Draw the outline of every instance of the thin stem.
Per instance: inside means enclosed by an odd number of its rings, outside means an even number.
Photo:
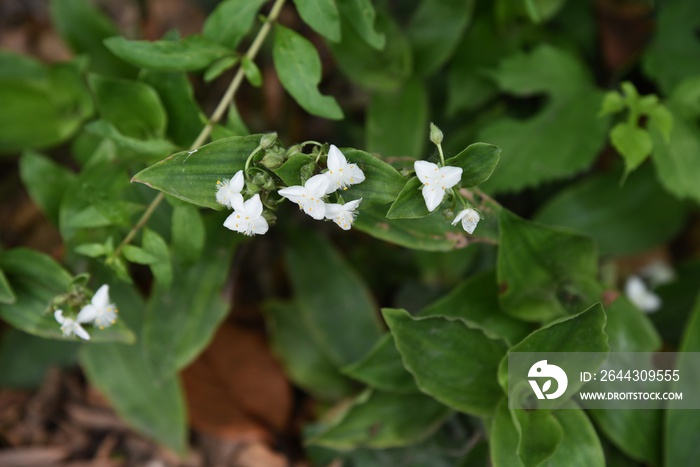
[[[441,161],[441,166],[445,167],[445,161],[443,151],[441,144],[438,144],[437,146],[439,153]]]
[[[220,121],[224,114],[231,104],[236,93],[243,81],[245,73],[240,64],[238,69],[225,93],[209,119],[207,125],[202,129],[197,137],[190,147],[190,151],[197,149],[208,139],[215,125]],[[276,0],[266,20],[263,24],[245,55],[251,62],[255,58],[271,29],[272,25],[278,18],[284,4],[286,0]],[[157,207],[164,200],[164,195],[161,191],[153,200],[136,224],[129,232],[112,254],[107,260],[108,265],[115,258],[117,258],[124,246],[130,243],[141,228],[146,224]]]

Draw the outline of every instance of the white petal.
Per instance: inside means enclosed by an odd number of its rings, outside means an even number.
[[[55,320],[60,324],[63,324],[65,320],[65,319],[63,316],[63,310],[56,310],[54,313]]]
[[[358,198],[360,199],[350,201],[346,203],[343,205],[345,210],[350,211],[354,211],[360,204],[362,200],[362,198]]]
[[[90,336],[84,328],[78,324],[76,322],[73,328],[73,331],[76,335],[84,340],[90,340]]]
[[[264,217],[260,216],[253,220],[251,225],[251,229],[252,233],[256,235],[260,235],[264,234],[268,231],[269,227],[267,222]]]
[[[430,183],[434,178],[438,169],[437,165],[426,161],[415,161],[414,164],[414,169],[416,174],[419,179],[423,184]]]
[[[333,221],[340,227],[344,230],[350,230],[351,227],[354,220],[354,217],[350,214],[346,212],[343,212],[333,218]]]
[[[326,219],[332,219],[340,213],[343,207],[339,204],[333,203],[327,203],[325,206],[325,211],[324,215]]]
[[[441,185],[444,189],[448,189],[456,185],[461,180],[461,176],[463,171],[462,168],[456,167],[446,166],[439,169],[441,179],[440,181]]]
[[[99,308],[91,304],[90,304],[83,307],[76,317],[76,321],[79,323],[85,323],[93,321],[98,314],[101,308]]]
[[[109,285],[104,284],[97,290],[91,301],[91,304],[99,308],[103,308],[109,304]]]
[[[462,226],[465,231],[470,234],[474,234],[473,233],[477,226],[479,221],[479,218],[475,218],[470,216],[466,216],[462,221]]]
[[[339,149],[335,145],[331,145],[329,151],[328,155],[327,162],[328,169],[335,172],[339,169],[343,168],[347,165],[347,161],[345,157]]]
[[[348,181],[348,184],[357,184],[363,182],[365,178],[364,172],[355,164],[349,164],[345,170],[344,178]]]
[[[325,214],[325,204],[322,200],[318,199],[308,201],[303,204],[303,208],[306,213],[313,218],[317,220],[323,219]]]
[[[424,186],[422,189],[422,193],[425,201],[427,209],[431,212],[435,210],[440,204],[444,196],[445,192],[442,188],[434,186]]]
[[[239,170],[233,177],[230,181],[230,189],[235,192],[240,193],[244,186],[244,175],[242,170]]]
[[[315,198],[320,198],[325,195],[329,185],[329,178],[324,174],[320,174],[312,177],[308,179],[304,186],[308,191],[311,196]]]
[[[229,207],[230,207],[235,210],[243,210],[244,203],[244,199],[242,195],[239,193],[234,193],[230,195],[229,200]]]
[[[285,188],[278,191],[279,195],[284,197],[291,201],[296,203],[300,203],[304,198],[307,193],[306,187],[301,186],[293,186]]]
[[[245,212],[247,216],[254,218],[260,217],[263,210],[263,206],[259,194],[255,194],[255,195],[244,203],[244,207],[243,211]]]
[[[465,209],[465,210],[460,211],[454,219],[451,224],[454,225],[455,225],[459,222],[469,213],[469,209]]]
[[[240,211],[235,211],[230,215],[228,216],[223,225],[227,228],[233,231],[239,232],[243,232],[244,227],[245,227],[244,223],[244,219]]]

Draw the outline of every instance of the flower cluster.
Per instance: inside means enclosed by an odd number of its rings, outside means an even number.
[[[447,190],[451,189],[460,182],[463,170],[462,168],[449,166],[440,167],[436,164],[425,161],[417,161],[413,164],[416,175],[422,184],[422,195],[429,211],[433,212],[442,202]],[[472,234],[481,218],[479,212],[472,208],[468,207],[457,214],[451,224],[454,225],[461,221],[463,229],[468,233]],[[431,130],[431,139],[434,133]]]
[[[242,193],[245,184],[243,171],[239,170],[231,179],[216,183],[218,187],[216,194],[216,201],[223,206],[233,209],[233,213],[224,221],[224,226],[229,229],[249,236],[266,233],[269,227],[266,219],[262,216],[263,210],[263,206],[259,194],[256,194],[248,200],[244,200]]]
[[[115,305],[109,301],[109,286],[105,284],[100,287],[94,295],[90,303],[82,307],[82,308],[75,318],[76,319],[65,317],[62,309],[59,309],[54,312],[54,317],[59,324],[64,337],[69,337],[75,335],[82,339],[86,340],[90,340],[90,335],[81,325],[91,323],[101,329],[108,327],[116,322],[118,311]]]
[[[327,161],[328,171],[309,178],[303,186],[292,186],[279,190],[279,194],[290,201],[297,203],[300,209],[316,220],[330,219],[344,230],[349,230],[355,218],[357,209],[362,198],[343,204],[326,203],[323,197],[340,189],[346,190],[349,186],[363,182],[365,178],[363,171],[355,164],[349,163],[344,155],[335,145],[330,145]]]

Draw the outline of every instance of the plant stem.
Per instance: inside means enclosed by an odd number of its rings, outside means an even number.
[[[245,74],[243,69],[240,65],[230,84],[213,113],[206,124],[190,147],[190,151],[197,149],[208,139],[214,127],[221,119],[231,104],[236,93],[243,81]],[[244,56],[253,61],[270,31],[273,23],[277,20],[284,4],[286,0],[276,0],[269,14],[246,53]],[[107,260],[108,265],[115,258],[117,258],[124,246],[130,243],[141,228],[146,224],[157,207],[164,200],[164,195],[161,191],[153,200],[136,224],[129,232],[112,254]]]
[[[439,153],[441,161],[441,166],[445,167],[445,161],[442,146],[441,148],[441,144],[438,144],[437,146]]]

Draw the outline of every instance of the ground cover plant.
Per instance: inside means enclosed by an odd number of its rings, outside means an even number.
[[[0,352],[1,386],[36,388],[47,368],[62,367],[79,373],[129,427],[185,460],[190,453],[194,429],[236,439],[258,438],[292,465],[405,466],[694,466],[700,435],[700,414],[688,410],[584,410],[571,401],[558,410],[508,409],[507,356],[516,352],[700,352],[700,34],[700,3],[695,1],[453,0],[372,1],[368,0],[233,0],[188,2],[201,19],[189,30],[146,27],[157,2],[50,1],[45,5],[50,28],[71,53],[59,61],[0,49],[0,144],[5,198],[28,196],[58,235],[52,245],[23,238],[13,221],[22,207],[5,202],[0,255],[0,317],[4,323]],[[142,19],[116,22],[121,7]],[[114,449],[114,460],[125,455],[126,444]],[[601,362],[590,360],[585,368],[594,372]],[[692,364],[682,360],[678,364],[692,375]]]

